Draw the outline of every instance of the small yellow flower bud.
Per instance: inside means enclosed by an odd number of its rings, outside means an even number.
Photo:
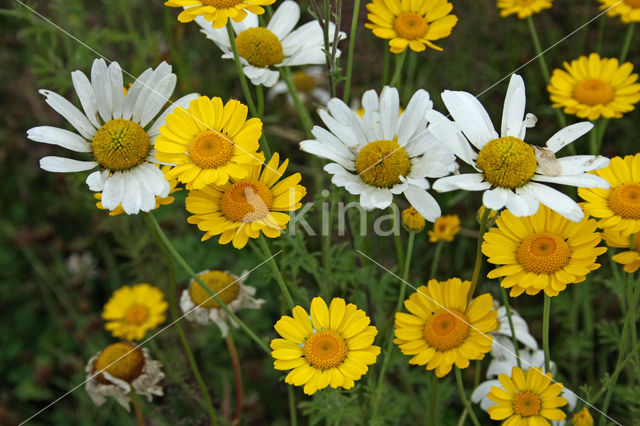
[[[408,231],[413,232],[419,232],[424,228],[426,223],[425,219],[421,216],[413,206],[410,207],[402,211],[402,224]]]

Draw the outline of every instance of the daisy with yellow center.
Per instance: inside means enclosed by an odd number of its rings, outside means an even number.
[[[130,394],[132,387],[138,395],[147,397],[150,402],[154,395],[159,396],[163,395],[162,387],[158,384],[165,376],[161,369],[162,365],[157,361],[151,359],[147,350],[129,342],[119,342],[110,345],[89,359],[85,369],[87,376],[85,388],[92,401],[98,406],[103,405],[107,397],[112,397],[129,412]]]
[[[165,321],[165,313],[168,307],[163,294],[158,288],[146,283],[142,283],[132,286],[124,286],[115,291],[104,307],[102,317],[106,322],[105,327],[113,336],[130,340],[142,340],[146,333]]]
[[[451,242],[460,230],[461,229],[459,216],[455,215],[447,215],[437,218],[435,222],[432,230],[428,231],[429,239],[432,244],[440,241],[446,241]]]
[[[610,185],[610,189],[600,189],[578,188],[578,195],[585,200],[583,206],[586,212],[593,217],[599,219],[598,226],[602,229],[609,229],[627,236],[640,231],[640,154],[621,157],[614,157],[609,166],[593,173],[607,180]]]
[[[571,114],[594,121],[600,117],[611,118],[621,118],[623,114],[632,111],[635,105],[640,99],[640,85],[637,81],[638,74],[633,73],[633,65],[629,62],[620,65],[617,58],[602,58],[596,53],[591,53],[588,57],[584,56],[563,65],[565,69],[554,69],[548,88],[553,107],[562,108],[566,114]]]
[[[424,218],[420,215],[414,207],[410,207],[403,210],[401,214],[402,224],[405,228],[411,232],[418,232],[422,230],[425,226],[426,222]]]
[[[200,230],[205,231],[203,241],[220,234],[219,243],[224,245],[232,241],[234,248],[241,249],[246,245],[249,238],[258,238],[261,232],[269,238],[276,238],[282,233],[290,219],[289,215],[283,212],[295,211],[301,207],[300,201],[306,193],[306,188],[299,184],[302,175],[296,173],[278,182],[289,164],[287,159],[280,165],[277,152],[264,167],[258,166],[249,166],[247,178],[237,180],[233,179],[224,186],[209,185],[199,190],[191,190],[186,200],[186,210],[194,214],[188,218],[188,222],[197,225]]]
[[[552,7],[552,0],[497,0],[497,6],[500,10],[500,14],[503,18],[516,13],[519,19],[524,19],[545,9],[548,9]]]
[[[364,112],[362,116],[348,107],[341,99],[333,98],[327,104],[327,110],[322,109],[317,112],[329,130],[317,126],[313,126],[312,133],[316,139],[301,141],[300,148],[304,151],[332,161],[323,168],[333,176],[332,183],[344,188],[352,194],[360,196],[360,204],[367,210],[388,208],[395,195],[403,194],[422,217],[432,222],[440,215],[440,208],[437,202],[427,191],[430,183],[425,179],[444,176],[457,169],[452,152],[437,141],[429,138],[425,131],[427,120],[424,115],[433,107],[426,90],[418,90],[412,97],[406,109],[400,114],[398,89],[386,86],[379,95],[373,90],[366,91],[362,98]]]
[[[455,123],[436,111],[428,111],[427,116],[430,122],[429,131],[443,144],[450,147],[460,159],[474,168],[477,173],[464,173],[439,179],[432,185],[436,191],[445,192],[460,189],[471,191],[483,191],[483,205],[493,210],[500,210],[505,207],[516,216],[528,216],[537,212],[541,202],[572,221],[579,221],[584,217],[584,213],[578,204],[566,195],[546,185],[550,183],[586,187],[609,188],[605,180],[587,172],[605,167],[610,163],[606,157],[584,155],[559,158],[555,156],[558,151],[592,129],[593,125],[588,122],[577,123],[560,130],[547,141],[545,147],[532,146],[524,141],[526,129],[535,126],[536,118],[531,114],[525,115],[526,96],[524,82],[519,75],[512,74],[504,103],[500,137],[496,132],[488,114],[476,97],[469,93],[449,90],[442,93],[442,98]]]
[[[567,400],[560,395],[564,386],[560,383],[552,383],[552,373],[544,374],[541,369],[533,367],[524,372],[520,367],[513,367],[510,378],[508,374],[499,374],[498,379],[501,386],[493,386],[487,398],[497,403],[487,409],[492,420],[504,420],[504,425],[517,426],[542,425],[549,425],[549,421],[558,421],[566,419],[566,414],[558,408],[567,405]]]
[[[156,166],[153,145],[166,116],[173,108],[188,104],[196,95],[188,95],[178,100],[158,116],[162,108],[170,97],[176,84],[176,75],[171,72],[171,66],[164,62],[155,69],[149,68],[137,78],[125,96],[124,92],[122,71],[118,63],[112,62],[108,67],[104,59],[96,59],[93,63],[90,81],[82,71],[73,71],[72,76],[73,84],[83,109],[84,113],[58,94],[47,90],[40,91],[46,98],[46,102],[57,112],[69,121],[79,134],[55,127],[45,126],[34,127],[28,130],[27,137],[33,141],[57,145],[76,152],[91,154],[93,160],[83,161],[53,156],[44,157],[39,161],[42,169],[53,172],[75,172],[100,168],[88,176],[86,181],[91,191],[102,192],[101,202],[105,209],[114,210],[120,206],[128,214],[136,214],[140,211],[150,211],[156,207],[156,197],[166,198],[171,188],[161,170]]]
[[[497,312],[493,307],[493,300],[490,294],[483,294],[467,302],[471,282],[453,278],[443,282],[431,279],[426,286],[421,286],[403,303],[409,313],[398,312],[395,316],[395,343],[399,346],[403,354],[413,356],[408,362],[413,365],[426,365],[426,370],[435,370],[437,377],[443,377],[450,372],[454,364],[461,369],[469,367],[469,360],[482,359],[491,350],[493,339],[488,333],[498,328]]]
[[[588,273],[600,267],[596,261],[598,256],[606,251],[606,247],[597,247],[601,240],[600,234],[596,232],[596,221],[585,218],[579,222],[569,221],[543,205],[535,215],[519,219],[508,211],[503,211],[496,222],[496,226],[484,235],[482,251],[488,258],[488,262],[501,266],[494,269],[486,275],[491,279],[504,277],[501,283],[502,288],[511,288],[510,296],[517,297],[524,292],[533,296],[543,290],[547,296],[555,296],[565,289],[567,285],[582,282]]]
[[[227,306],[233,312],[243,309],[258,309],[266,301],[253,297],[256,291],[254,287],[243,285],[249,273],[244,271],[239,277],[227,271],[214,270],[199,272],[198,276]],[[223,338],[227,336],[229,328],[227,322],[231,323],[234,328],[238,326],[221,307],[209,292],[192,279],[189,284],[188,288],[183,291],[180,300],[180,306],[187,320],[193,321],[205,325],[215,323],[220,329]]]
[[[404,1],[400,0],[373,0],[365,6],[369,12],[367,16],[368,20],[364,27],[371,29],[376,38],[389,39],[390,52],[395,53],[401,53],[409,46],[414,52],[422,52],[428,47],[440,51],[444,50],[432,42],[441,39],[450,35],[458,20],[457,16],[451,14],[454,5],[445,0]]]
[[[246,19],[249,13],[257,15],[264,14],[265,10],[262,6],[267,6],[273,4],[276,0],[169,0],[164,3],[168,7],[185,8],[178,16],[178,20],[183,23],[191,22],[197,17],[202,16],[205,20],[210,21],[209,25],[211,25],[215,28],[223,28],[231,18],[234,22],[240,22]]]
[[[604,236],[606,243],[609,247],[624,248],[629,250],[617,254],[612,257],[613,260],[618,263],[624,265],[625,272],[629,273],[633,273],[640,269],[640,232],[636,232],[635,234],[631,234],[634,238],[634,245],[632,250],[631,247],[631,240],[630,236],[624,236],[617,232],[608,228],[604,230]]]
[[[265,28],[260,26],[257,15],[250,14],[241,23],[233,25],[236,36],[235,40],[244,72],[254,85],[263,85],[267,87],[273,87],[279,79],[278,67],[285,67],[316,64],[324,65],[326,60],[323,30],[317,20],[310,21],[294,29],[300,18],[300,7],[295,1],[283,1],[273,15]],[[227,30],[212,28],[211,24],[204,19],[199,17],[195,21],[202,27],[201,31],[223,51],[222,58],[235,60]],[[328,37],[332,44],[335,39],[335,23],[330,23]],[[344,39],[347,35],[341,32],[338,35],[338,40]],[[336,52],[340,56],[340,49]]]
[[[625,23],[640,22],[640,0],[599,0],[601,10],[608,10],[607,15],[611,17],[619,16],[622,22]]]
[[[349,389],[368,371],[368,365],[375,364],[381,348],[373,345],[377,332],[376,327],[370,325],[370,320],[364,311],[359,309],[353,304],[346,304],[343,298],[334,298],[328,307],[323,299],[316,297],[311,301],[310,314],[301,306],[293,307],[292,316],[283,316],[273,327],[282,338],[273,339],[270,344],[276,370],[290,371],[284,381],[292,386],[304,386],[303,391],[309,396],[326,387]]]
[[[259,140],[262,133],[262,121],[258,118],[247,119],[248,107],[236,100],[229,100],[225,105],[219,97],[210,98],[203,96],[192,101],[187,109],[177,108],[165,118],[166,124],[160,128],[160,134],[156,140],[156,160],[176,165],[167,174],[168,179],[178,178],[189,189],[200,189],[209,184],[223,185],[231,179],[244,179],[248,174],[248,167],[262,164],[264,157],[259,151]]]

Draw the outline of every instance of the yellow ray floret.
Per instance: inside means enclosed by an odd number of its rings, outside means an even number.
[[[211,21],[214,28],[220,28],[224,27],[229,19],[238,22],[244,20],[249,12],[259,15],[264,14],[265,10],[262,6],[272,5],[276,0],[169,0],[164,3],[168,7],[185,8],[178,16],[178,20],[183,23],[191,22],[198,16],[203,16],[206,20]]]

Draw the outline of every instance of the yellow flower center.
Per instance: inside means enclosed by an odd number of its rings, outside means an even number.
[[[540,397],[533,392],[529,391],[524,391],[517,393],[513,401],[513,409],[515,413],[523,417],[530,417],[528,416],[538,415],[542,407],[542,403]]]
[[[395,30],[401,38],[408,40],[414,40],[424,36],[428,29],[428,24],[422,16],[415,13],[407,12],[408,13],[403,13],[396,17],[393,24]]]
[[[390,188],[396,184],[401,182],[400,176],[406,176],[410,169],[411,165],[409,157],[404,148],[399,146],[397,142],[389,140],[378,140],[370,143],[363,147],[357,156],[355,161],[356,169],[362,180],[369,185],[384,188]]]
[[[240,287],[237,278],[223,271],[210,271],[198,276],[211,290],[219,298],[227,305],[238,297],[240,291]],[[194,304],[201,307],[213,309],[221,308],[218,302],[201,285],[193,281],[189,289],[189,294]]]
[[[614,98],[614,91],[610,84],[599,79],[589,79],[578,84],[573,91],[573,97],[581,103],[588,105],[599,105],[608,103]]]
[[[255,180],[245,180],[233,184],[226,189],[221,199],[220,208],[225,217],[231,221],[249,223],[265,218],[268,214],[273,202],[273,195],[267,186],[260,182]]]
[[[254,27],[246,30],[237,35],[236,40],[239,55],[249,62],[252,65],[256,67],[268,67],[280,63],[283,58],[283,51],[281,42],[276,35],[266,28],[258,27]]]
[[[569,263],[571,253],[571,249],[565,240],[557,234],[545,232],[546,233],[538,233],[528,237],[522,242],[517,251],[517,258],[519,263],[526,271],[538,274],[551,274],[561,269]]]
[[[194,164],[203,169],[210,169],[220,167],[228,163],[232,156],[234,147],[233,143],[223,135],[215,131],[210,130],[206,130],[194,137],[189,146],[189,155]]]
[[[149,308],[143,305],[138,304],[134,304],[129,308],[125,314],[125,318],[124,318],[127,323],[132,324],[137,326],[141,325],[146,321],[149,316],[150,312]]]
[[[609,206],[614,213],[626,219],[640,219],[640,184],[631,183],[619,186],[612,190],[609,197]]]
[[[117,171],[127,170],[142,163],[148,155],[151,148],[148,134],[140,125],[129,120],[121,119],[115,119],[107,122],[97,131],[92,140],[92,150],[95,160],[103,167],[110,170]]]
[[[346,358],[349,350],[344,338],[334,331],[328,330],[317,332],[307,339],[303,348],[303,352],[306,360],[314,367],[322,370],[326,370],[341,365]]]
[[[131,343],[127,342],[119,342],[107,346],[99,355],[94,365],[94,372],[103,370],[114,377],[130,383],[140,375],[143,369],[145,361],[142,349]],[[101,373],[96,377],[99,381],[106,384],[110,383]]]
[[[640,0],[623,0],[626,4],[633,8],[640,8]]]
[[[485,179],[493,185],[497,187],[514,189],[522,186],[527,183],[534,174],[537,166],[536,156],[532,147],[520,139],[509,136],[492,140],[485,145],[479,152],[477,160],[477,166],[483,171]]]
[[[243,2],[245,0],[201,0],[202,5],[208,6],[212,6],[214,7],[223,9],[224,8],[231,8]]]
[[[446,351],[461,346],[469,336],[470,329],[467,319],[465,315],[455,310],[442,310],[431,316],[425,325],[423,333],[426,341],[429,345],[440,351]]]
[[[315,88],[316,84],[316,78],[308,73],[302,71],[298,71],[293,73],[293,82],[296,90],[303,92],[309,92]]]

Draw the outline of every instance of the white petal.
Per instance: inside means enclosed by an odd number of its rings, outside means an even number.
[[[231,46],[226,28],[214,29],[211,21],[205,20],[203,16],[197,16],[194,21],[202,28],[201,31],[207,38],[211,40],[224,52],[228,52],[231,50]],[[244,19],[247,20],[248,16]]]
[[[436,137],[440,142],[448,147],[459,158],[467,164],[473,165],[478,154],[473,150],[468,142],[463,136],[456,126],[446,117],[442,114],[434,110],[431,110],[426,112],[429,123],[428,131]]]
[[[96,129],[82,112],[67,100],[55,92],[43,89],[38,92],[46,97],[45,102],[50,105],[53,109],[61,115],[86,139],[92,139],[95,134]]]
[[[522,188],[516,188],[516,192],[519,197],[519,199],[525,202],[527,206],[528,214],[522,216],[529,216],[534,214],[538,211],[540,203],[536,197]]]
[[[581,122],[565,127],[556,133],[547,141],[546,146],[555,153],[564,147],[590,131],[593,127],[592,122]]]
[[[94,91],[89,80],[83,72],[78,70],[71,73],[73,85],[77,95],[80,101],[86,116],[93,125],[97,128],[101,127],[98,118],[96,99]]]
[[[132,169],[131,168],[130,173],[134,175],[137,181],[140,188],[141,201],[140,206],[140,210],[146,212],[153,210],[155,208],[156,202],[155,196],[154,192],[155,180],[148,181],[148,180],[143,167],[136,167]],[[154,166],[150,166],[156,169],[158,168]]]
[[[153,72],[152,68],[148,68],[135,80],[127,92],[127,94],[125,97],[122,118],[128,120],[132,118],[134,109],[138,99],[141,93],[145,86],[148,79],[152,76]]]
[[[59,128],[48,126],[39,126],[29,129],[27,132],[27,137],[33,141],[57,145],[70,150],[78,152],[92,152],[91,144],[86,140],[75,133]]]
[[[140,101],[136,107],[140,106],[142,108],[142,112],[139,123],[144,128],[159,112],[168,101],[176,86],[177,78],[175,74],[172,73],[167,75],[159,82],[152,87],[150,92],[147,97],[144,105],[140,105]]]
[[[61,157],[51,156],[41,158],[40,163],[40,167],[45,170],[51,172],[59,172],[63,173],[84,171],[92,169],[98,165],[98,163],[94,161],[80,161]]]
[[[113,118],[121,118],[123,113],[124,103],[124,87],[122,71],[120,65],[114,61],[109,65],[108,69],[109,79],[111,87],[112,107],[112,112]]]
[[[442,92],[442,99],[453,118],[462,131],[472,144],[480,150],[488,141],[499,138],[492,124],[488,114],[480,102],[470,93],[458,91],[447,91]]]
[[[124,210],[127,214],[136,214],[140,211],[140,207],[142,200],[141,189],[137,179],[131,172],[122,172],[124,185],[121,204]]]
[[[95,93],[98,111],[103,121],[106,122],[112,120],[112,106],[111,85],[108,73],[108,69],[105,61],[101,58],[94,60],[91,72],[91,84]]]
[[[143,83],[133,109],[132,121],[138,123],[142,123],[142,117],[146,110],[148,103],[149,97],[156,97],[158,92],[157,87],[160,82],[164,81],[164,91],[168,88],[167,84],[172,82],[170,80],[166,80],[168,76],[173,75],[171,71],[172,67],[165,62],[163,62],[157,66]],[[170,91],[167,95],[163,96],[166,103],[171,93]],[[164,104],[163,102],[158,108],[158,111]]]
[[[525,86],[522,77],[516,74],[512,74],[505,99],[503,110],[503,115],[502,119],[501,132],[502,137],[508,136],[519,137],[523,124],[523,119],[525,112],[526,101]]]
[[[524,140],[526,135],[526,130],[527,128],[531,128],[535,126],[537,122],[537,118],[534,114],[528,113],[527,113],[523,122],[522,121],[522,126],[519,134],[517,137],[522,140]]]
[[[155,121],[152,125],[147,132],[150,138],[153,140],[159,135],[159,128],[165,124],[166,116],[173,112],[175,108],[180,107],[187,109],[192,101],[200,97],[200,94],[196,93],[191,93],[180,98],[174,102],[171,103],[165,110]]]
[[[524,198],[520,195],[511,191],[508,191],[508,197],[506,203],[506,208],[513,214],[518,217],[529,216],[536,213],[540,205],[534,204],[532,205],[529,200]]]
[[[568,196],[554,189],[542,184],[534,182],[531,182],[523,187],[529,192],[533,194],[540,202],[561,215],[574,222],[578,222],[584,217],[584,213],[578,204]]]
[[[140,170],[138,175],[141,181],[150,192],[155,196],[164,197],[168,196],[171,188],[169,183],[166,179],[161,169],[152,164],[146,163],[136,167]]]
[[[380,209],[384,209],[391,205],[393,198],[393,196],[389,189],[383,188],[378,188],[370,187],[362,193],[360,198],[362,206],[368,209],[375,208]]]
[[[385,86],[382,91],[380,97],[380,113],[383,138],[387,140],[392,140],[397,135],[398,127],[399,105],[399,96],[398,91],[396,88]]]
[[[321,143],[315,140],[306,140],[301,142],[300,143],[300,149],[305,152],[336,162],[345,168],[353,171],[355,168],[354,160],[348,156],[348,152],[342,152],[333,147]]]
[[[105,182],[109,175],[109,171],[105,170],[101,171],[96,171],[88,175],[86,182],[90,190],[96,192],[103,191]]]
[[[109,210],[113,210],[119,206],[122,202],[125,184],[125,179],[122,172],[118,171],[107,177],[104,183],[104,187],[101,201],[104,208]]]
[[[398,144],[403,147],[413,135],[417,132],[424,130],[420,125],[426,118],[427,111],[431,109],[433,104],[429,98],[429,94],[427,91],[420,89],[414,93],[406,108],[400,117],[398,125]]]
[[[292,1],[285,1],[280,5],[271,18],[267,28],[269,30],[273,33],[281,40],[292,31],[300,18],[300,8],[296,2]]]
[[[531,179],[538,182],[545,182],[588,188],[599,188],[608,189],[610,186],[606,180],[598,176],[590,174],[584,173],[583,174],[573,175],[552,176],[534,175]]]
[[[325,109],[320,109],[317,111],[319,116],[326,126],[330,132],[336,136],[344,145],[352,147],[356,146],[358,139],[350,127],[345,126],[340,123],[331,116]]]
[[[508,198],[508,194],[510,191],[504,188],[497,188],[485,191],[483,194],[483,205],[488,208],[498,211],[502,209],[505,205]]]
[[[608,166],[610,161],[608,158],[602,156],[584,155],[575,155],[561,158],[557,160],[561,167],[562,173],[564,175],[572,175],[600,169]]]
[[[446,192],[461,189],[471,191],[480,191],[488,189],[492,186],[490,183],[483,180],[483,175],[478,173],[471,174],[465,174],[443,177],[434,182],[433,189],[439,192]]]
[[[327,108],[334,119],[344,126],[348,127],[355,137],[355,140],[343,140],[347,146],[351,147],[362,146],[369,142],[366,134],[364,121],[357,113],[349,108],[344,102],[337,98],[333,98],[327,102]]]
[[[441,210],[439,205],[435,199],[425,190],[414,185],[409,185],[403,193],[411,205],[428,221],[433,222],[441,215]]]

